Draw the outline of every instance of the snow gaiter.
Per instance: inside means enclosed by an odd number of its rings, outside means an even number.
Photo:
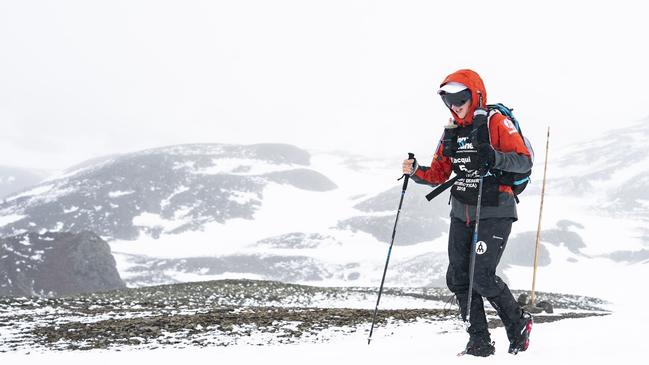
[[[490,341],[488,326],[484,309],[484,305],[482,297],[474,291],[471,302],[471,309],[469,321],[470,325],[467,330],[471,338],[476,338],[480,337]],[[467,310],[468,295],[466,291],[455,293],[460,307],[462,318],[466,320]]]
[[[487,299],[497,312],[502,321],[507,333],[509,340],[512,341],[514,337],[514,331],[521,318],[522,310],[509,289],[505,283],[503,289],[497,296],[489,297]]]

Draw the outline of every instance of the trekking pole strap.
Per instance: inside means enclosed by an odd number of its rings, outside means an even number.
[[[427,193],[426,198],[429,202],[430,201],[439,195],[444,191],[452,186],[459,177],[457,174],[456,176],[440,185],[428,194]]]

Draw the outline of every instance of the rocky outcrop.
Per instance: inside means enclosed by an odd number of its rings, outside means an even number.
[[[116,263],[108,244],[94,233],[85,231],[78,233],[57,233],[49,232],[42,234],[28,233],[6,238],[0,239],[0,296],[62,296],[121,288],[125,287],[116,268]]]

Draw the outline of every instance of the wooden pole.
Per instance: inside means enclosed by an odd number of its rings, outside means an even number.
[[[538,259],[540,240],[541,227],[543,206],[544,204],[544,198],[546,183],[546,179],[548,159],[549,144],[550,130],[549,126],[547,130],[546,147],[545,162],[543,180],[542,186],[540,207],[539,214],[535,248],[533,277],[530,304],[531,307],[535,306],[535,294],[536,276],[538,263]]]

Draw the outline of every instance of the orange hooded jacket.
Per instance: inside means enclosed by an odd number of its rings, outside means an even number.
[[[489,121],[489,129],[492,147],[497,151],[504,152],[513,152],[531,157],[523,139],[516,129],[512,122],[507,119],[504,115],[495,112]],[[471,104],[469,110],[464,118],[459,118],[457,114],[450,110],[456,123],[460,126],[464,126],[472,124],[473,116],[474,111],[479,107],[486,107],[487,103],[487,92],[481,77],[475,72],[469,69],[462,69],[451,74],[445,78],[440,87],[450,82],[455,82],[462,83],[470,89],[471,93]],[[452,167],[450,159],[443,155],[443,145],[441,139],[430,167],[428,170],[417,169],[414,174],[419,178],[434,184],[441,184],[448,180],[452,171]],[[506,192],[513,194],[511,187],[502,184],[498,189],[502,192]]]

